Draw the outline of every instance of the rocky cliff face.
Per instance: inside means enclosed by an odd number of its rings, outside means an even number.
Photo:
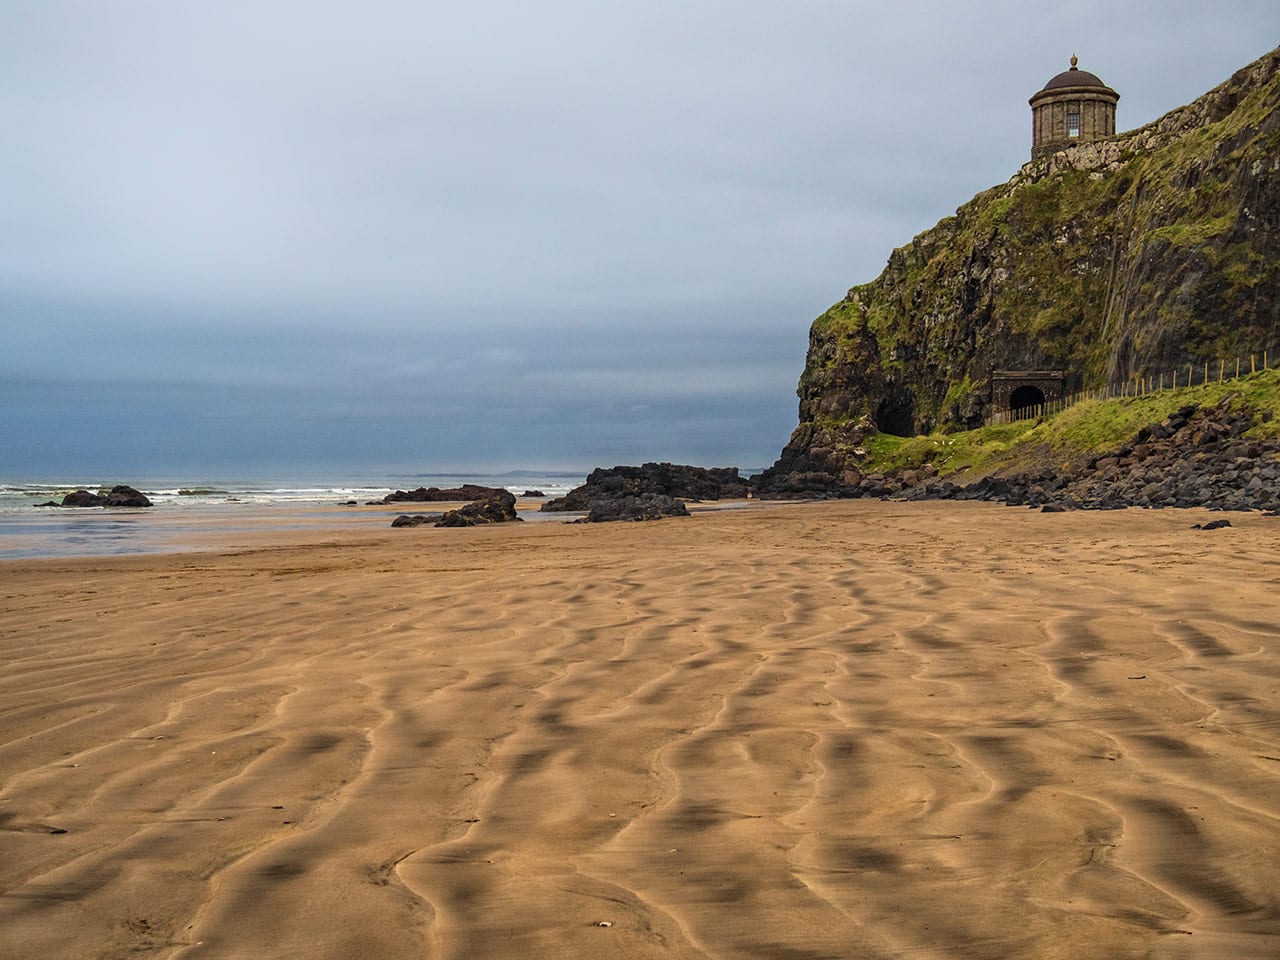
[[[862,440],[876,430],[901,435],[980,425],[988,408],[991,370],[1053,368],[1067,371],[1067,391],[1123,382],[1131,377],[1280,347],[1280,53],[1278,48],[1196,101],[1136,131],[1034,160],[1006,183],[979,194],[942,222],[893,252],[881,276],[856,288],[814,322],[799,388],[799,425],[768,477],[819,473],[834,480],[856,474]]]

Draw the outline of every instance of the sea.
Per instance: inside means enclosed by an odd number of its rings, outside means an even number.
[[[429,487],[451,488],[468,483],[504,488],[518,495],[537,490],[549,498],[562,495],[584,482],[586,473],[526,470],[497,473],[455,473],[328,476],[186,477],[129,477],[116,480],[70,476],[46,477],[0,477],[0,559],[86,557],[187,551],[213,545],[212,531],[221,536],[260,529],[293,530],[386,526],[390,520],[384,511],[318,510],[379,500],[392,491]],[[125,483],[148,495],[152,508],[70,508],[39,506],[79,489],[100,492],[117,483]],[[405,503],[404,513],[438,510],[434,504]],[[522,512],[525,519],[560,518],[564,515],[539,515]]]

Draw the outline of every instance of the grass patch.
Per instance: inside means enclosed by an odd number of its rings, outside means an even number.
[[[1210,239],[1227,233],[1235,223],[1236,217],[1234,212],[1219,216],[1200,220],[1180,222],[1159,227],[1153,230],[1148,236],[1148,241],[1164,241],[1176,247],[1199,249],[1204,247]]]

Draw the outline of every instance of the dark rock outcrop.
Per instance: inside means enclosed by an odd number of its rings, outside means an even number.
[[[547,501],[539,509],[548,512],[587,511],[597,502],[649,495],[655,495],[692,500],[715,500],[746,497],[751,489],[751,482],[740,476],[736,467],[711,468],[650,462],[639,466],[618,466],[593,470],[584,483],[565,496]]]
[[[898,472],[877,472],[863,473],[850,469],[843,470],[840,476],[814,471],[802,473],[766,473],[754,478],[758,485],[756,496],[763,500],[834,499],[874,497],[889,497],[937,477],[938,471],[933,465],[929,464],[917,469]]]
[[[152,506],[151,501],[144,494],[128,485],[115,485],[105,499],[104,506],[111,507],[132,507],[139,508]]]
[[[472,502],[461,508],[444,513],[434,525],[438,527],[463,527],[506,522],[521,521],[515,510],[516,497],[507,490],[499,490],[484,498]]]
[[[688,517],[689,513],[683,501],[663,494],[648,493],[637,495],[626,495],[595,500],[589,504],[587,515],[574,523],[592,523],[626,521],[647,521],[673,517]]]
[[[129,485],[115,485],[107,494],[89,492],[83,489],[74,491],[65,496],[60,505],[64,507],[131,507],[135,508],[152,507],[152,502],[144,494]]]
[[[1193,525],[1192,529],[1208,531],[1231,527],[1232,525],[1229,520],[1223,519],[1219,519],[1200,524]]]
[[[395,528],[412,527],[423,525],[440,519],[441,514],[413,514],[411,515],[399,515],[392,521],[391,526]]]
[[[106,497],[81,489],[65,495],[60,505],[64,507],[97,507],[105,505]]]
[[[396,491],[383,498],[382,503],[413,502],[464,502],[480,500],[506,491],[501,489],[472,484],[466,484],[455,488],[420,487],[409,491]]]

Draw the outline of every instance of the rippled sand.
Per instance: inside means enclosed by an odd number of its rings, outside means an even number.
[[[769,507],[653,524],[397,530],[231,554],[0,564],[0,953],[5,957],[496,958],[1245,958],[1280,957],[1280,519],[1233,515],[1231,530],[1191,531],[1205,512],[1035,513],[984,504],[852,504]]]

